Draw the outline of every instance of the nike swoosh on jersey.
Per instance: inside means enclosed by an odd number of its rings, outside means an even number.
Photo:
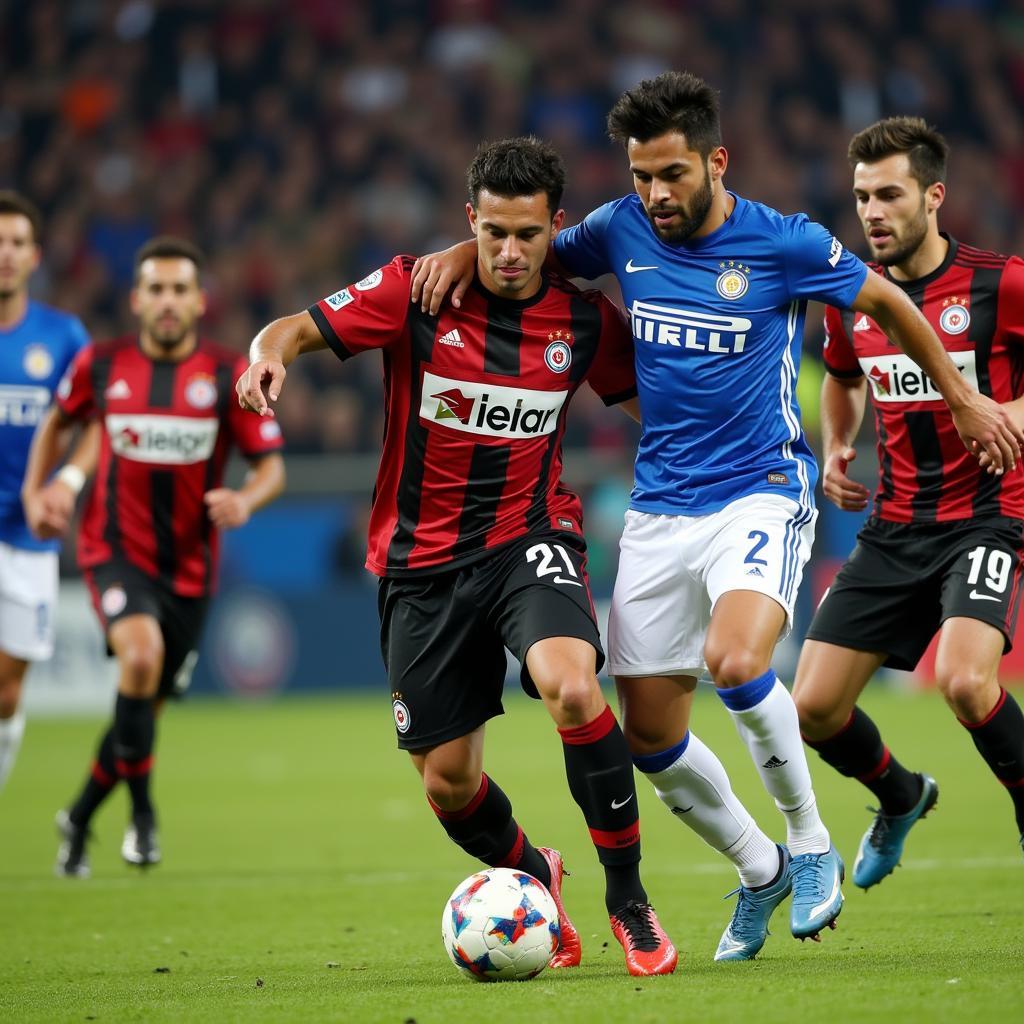
[[[625,266],[625,271],[629,274],[641,271],[652,270],[658,269],[658,265],[653,265],[649,266],[645,265],[634,265],[632,259],[629,259]]]
[[[970,598],[974,600],[982,600],[999,601],[1000,597],[978,593],[976,590],[972,590],[969,595]]]

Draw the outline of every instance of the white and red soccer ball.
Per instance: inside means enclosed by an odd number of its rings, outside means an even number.
[[[560,931],[557,908],[548,890],[534,876],[508,868],[492,868],[475,873],[458,885],[445,905],[441,925],[442,936],[448,956],[460,972],[479,981],[526,980],[540,974],[558,948]]]

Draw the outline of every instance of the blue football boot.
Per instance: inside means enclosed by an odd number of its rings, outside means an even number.
[[[845,875],[844,863],[833,845],[825,853],[807,853],[793,857],[790,867],[790,874],[792,881],[791,930],[794,937],[803,940],[807,938],[817,939],[820,931],[826,927],[835,927],[835,921],[843,907],[844,898],[841,888]]]
[[[726,898],[738,894],[737,904],[731,921],[721,938],[715,956],[715,961],[746,960],[753,959],[763,946],[768,935],[768,922],[775,909],[790,893],[792,886],[790,874],[790,856],[787,849],[780,845],[779,850],[782,867],[779,879],[770,886],[753,890],[743,886],[728,894]]]
[[[938,796],[938,788],[934,779],[922,773],[922,791],[919,800],[911,810],[901,815],[888,815],[877,809],[875,819],[861,841],[853,869],[853,880],[856,885],[865,889],[877,884],[890,874],[900,862],[906,837],[912,826],[935,806]]]

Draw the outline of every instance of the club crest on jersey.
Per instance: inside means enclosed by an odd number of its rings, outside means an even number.
[[[207,409],[213,406],[217,399],[217,394],[215,378],[211,375],[199,373],[192,376],[186,384],[184,394],[186,402],[194,408],[199,409]]]
[[[570,345],[573,340],[573,334],[567,330],[556,330],[548,334],[549,343],[544,356],[546,365],[554,372],[561,373],[568,369],[572,360],[572,353]]]
[[[964,297],[952,296],[943,301],[943,308],[939,316],[939,324],[946,333],[952,335],[957,335],[966,331],[970,324],[970,315],[968,305],[968,299]]]
[[[374,289],[382,282],[383,276],[382,270],[378,269],[373,272],[358,282],[353,287],[358,291],[366,291]]]
[[[399,733],[404,734],[409,730],[411,723],[411,718],[409,710],[404,701],[396,698],[393,702],[393,713],[396,727]]]
[[[115,584],[104,591],[100,600],[101,608],[106,618],[111,618],[123,611],[127,604],[127,593],[121,585]]]
[[[52,373],[54,366],[54,360],[48,349],[41,344],[32,344],[26,348],[23,360],[23,368],[28,376],[37,380],[46,378]]]
[[[750,268],[734,261],[722,261],[720,265],[721,272],[716,281],[716,290],[724,299],[735,300],[743,296],[748,289]]]
[[[424,375],[419,413],[423,420],[457,431],[510,439],[528,439],[552,433],[557,427],[559,414],[567,395],[566,391],[540,391],[446,378],[427,371]]]

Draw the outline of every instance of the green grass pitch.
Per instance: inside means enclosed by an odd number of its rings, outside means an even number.
[[[454,885],[477,865],[451,845],[431,816],[408,758],[395,750],[387,695],[242,705],[199,700],[169,709],[161,721],[155,787],[161,817],[164,864],[143,876],[118,859],[126,797],[117,792],[96,819],[92,878],[84,882],[53,878],[54,814],[81,780],[99,728],[96,720],[31,720],[19,764],[0,800],[0,1021],[351,1021],[481,1024],[488,1021],[772,1022],[1000,1022],[1024,1019],[1024,868],[1008,801],[936,694],[910,695],[872,690],[864,702],[905,764],[930,770],[940,782],[939,806],[911,835],[905,867],[866,895],[848,883],[840,927],[815,945],[790,938],[785,903],[761,957],[745,964],[714,964],[712,954],[733,906],[721,898],[735,883],[729,866],[668,814],[640,779],[645,879],[653,902],[683,957],[674,977],[637,980],[627,976],[604,915],[600,872],[581,818],[566,789],[557,734],[541,708],[519,696],[508,700],[508,715],[489,726],[487,768],[508,793],[531,839],[561,848],[573,873],[564,892],[584,942],[584,966],[522,984],[486,985],[464,980],[448,963],[439,938],[440,909]],[[722,706],[704,693],[695,704],[694,729],[720,753],[741,796],[770,835],[783,838],[782,820],[765,794]],[[811,758],[820,807],[849,866],[869,817],[863,789]]]

